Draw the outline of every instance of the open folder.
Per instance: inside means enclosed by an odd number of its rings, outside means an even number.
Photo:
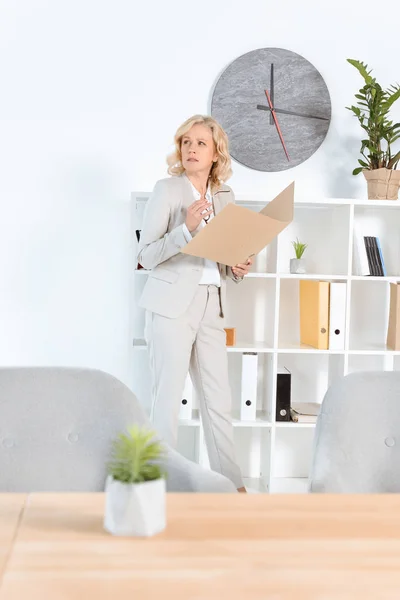
[[[205,226],[187,245],[182,248],[181,252],[194,256],[209,259],[232,267],[238,264],[245,264],[248,258],[257,254],[269,244],[293,219],[294,203],[294,181],[258,213],[247,208],[230,203]]]

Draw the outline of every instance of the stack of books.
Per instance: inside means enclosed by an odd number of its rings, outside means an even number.
[[[355,227],[355,255],[356,267],[359,275],[366,276],[387,276],[380,239],[376,236],[367,236],[361,231],[361,227],[356,224]]]
[[[291,416],[291,421],[298,423],[316,423],[320,410],[321,406],[320,404],[312,402],[308,403],[293,403],[290,410]]]
[[[378,237],[373,236],[363,236],[365,249],[366,254],[368,263],[369,275],[376,276],[386,276],[386,271],[383,259],[383,256],[380,242]]]

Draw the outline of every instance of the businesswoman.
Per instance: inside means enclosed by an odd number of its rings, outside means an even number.
[[[246,492],[235,457],[231,413],[231,394],[229,382],[224,321],[227,276],[239,283],[248,272],[252,261],[231,268],[208,260],[183,254],[179,251],[227,204],[234,201],[234,193],[224,182],[232,175],[227,136],[219,124],[209,116],[195,115],[181,125],[175,135],[175,151],[167,159],[170,177],[157,181],[146,209],[141,234],[137,260],[146,269],[151,270],[138,305],[146,309],[145,338],[148,346],[152,378],[152,406],[151,419],[158,431],[172,447],[176,447],[180,403],[188,370],[200,400],[200,409],[211,468],[231,479],[239,491]]]

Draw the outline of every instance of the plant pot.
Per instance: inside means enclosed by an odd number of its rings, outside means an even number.
[[[304,259],[301,259],[293,258],[291,259],[290,260],[290,273],[295,274],[305,274],[306,272],[305,263]]]
[[[104,525],[105,530],[114,535],[121,536],[149,537],[158,533],[166,528],[166,488],[165,479],[159,479],[136,484],[128,484],[117,481],[109,476],[106,482],[106,495]]]
[[[397,200],[400,184],[400,171],[396,170],[392,170],[384,168],[372,170],[363,170],[363,173],[367,181],[368,193],[368,199],[389,200]]]

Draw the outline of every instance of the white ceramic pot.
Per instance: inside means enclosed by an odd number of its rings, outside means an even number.
[[[305,274],[306,272],[305,263],[304,259],[299,259],[293,258],[291,259],[290,260],[290,273],[295,274]]]
[[[125,484],[108,477],[106,483],[106,496],[104,526],[105,530],[114,535],[127,536],[149,537],[158,533],[165,529],[166,525],[166,484],[164,478],[136,484]]]

